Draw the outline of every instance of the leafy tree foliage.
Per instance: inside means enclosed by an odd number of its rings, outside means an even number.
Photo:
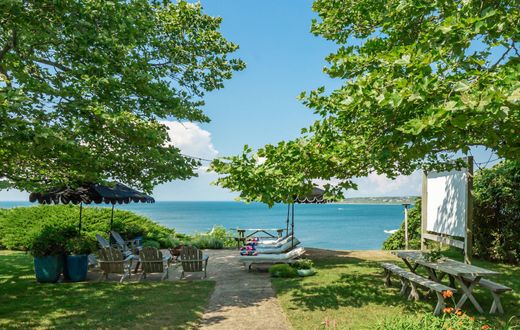
[[[312,33],[338,43],[338,50],[327,57],[328,65],[324,72],[331,77],[344,80],[343,86],[331,92],[322,87],[300,96],[304,103],[321,118],[308,128],[302,130],[302,136],[294,141],[265,146],[255,153],[248,149],[241,155],[214,162],[214,169],[222,175],[218,182],[221,186],[242,192],[241,197],[247,200],[274,201],[288,190],[309,190],[311,178],[336,179],[346,188],[354,186],[350,178],[375,172],[393,177],[399,174],[409,174],[421,167],[443,169],[453,165],[444,165],[454,152],[468,152],[472,146],[485,146],[505,159],[520,160],[520,6],[518,1],[463,0],[459,1],[429,0],[315,0],[313,8],[320,17],[312,23]],[[261,165],[251,159],[258,156],[267,157]],[[283,191],[268,192],[274,185]]]
[[[200,110],[205,92],[222,88],[224,80],[231,78],[233,71],[244,69],[244,62],[227,57],[239,47],[224,38],[219,31],[221,20],[204,14],[200,5],[181,1],[174,3],[153,0],[111,1],[32,1],[12,0],[0,2],[0,133],[0,177],[7,178],[17,189],[38,190],[50,186],[75,185],[82,182],[98,182],[110,179],[121,181],[149,192],[156,184],[174,179],[185,179],[194,175],[193,168],[198,163],[181,155],[179,150],[170,144],[166,129],[159,119],[170,119],[205,122],[210,119]]]

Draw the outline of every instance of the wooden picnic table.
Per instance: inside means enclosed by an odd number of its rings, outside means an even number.
[[[486,269],[447,258],[432,262],[426,260],[424,254],[419,251],[397,251],[393,253],[403,260],[409,269],[414,273],[419,265],[424,267],[428,272],[430,279],[440,283],[445,275],[448,275],[450,279],[450,286],[454,287],[455,280],[460,285],[463,295],[456,304],[456,308],[461,308],[465,303],[469,299],[475,308],[481,313],[483,313],[483,309],[474,296],[473,291],[475,287],[484,276],[496,276],[500,273]]]
[[[240,238],[249,238],[259,233],[266,234],[268,238],[278,238],[282,236],[284,229],[280,228],[248,228],[246,229],[242,228],[238,228],[234,230],[236,230]],[[277,236],[276,236],[270,232],[277,231]],[[249,233],[246,236],[246,232],[251,232]]]

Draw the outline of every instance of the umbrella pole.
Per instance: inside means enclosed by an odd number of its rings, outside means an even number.
[[[115,204],[112,204],[111,216],[110,227],[110,231],[112,230],[114,215],[114,208]]]
[[[80,202],[80,215],[78,232],[81,233],[82,225],[82,211],[83,207],[82,206],[82,202]]]
[[[290,204],[288,204],[287,216],[286,223],[286,234],[288,237],[289,233],[289,226],[290,210]]]
[[[291,229],[292,233],[291,240],[291,247],[294,248],[294,203],[292,203],[292,220]]]

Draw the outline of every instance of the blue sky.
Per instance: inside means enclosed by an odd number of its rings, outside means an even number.
[[[226,82],[224,89],[207,94],[205,110],[212,120],[209,124],[185,125],[170,123],[174,141],[186,154],[206,158],[240,153],[245,143],[255,148],[268,144],[297,137],[302,127],[308,126],[316,117],[296,99],[300,92],[307,91],[323,86],[330,90],[340,86],[342,81],[329,79],[321,70],[326,65],[325,57],[336,49],[336,44],[310,34],[310,24],[315,15],[311,10],[312,0],[288,1],[273,0],[253,1],[222,0],[201,1],[206,14],[223,17],[221,32],[226,38],[238,44],[240,48],[235,55],[246,62],[248,68],[235,74],[232,80]],[[157,200],[232,200],[236,195],[209,184],[216,177],[201,170],[199,177],[186,181],[176,181],[157,187],[153,194]],[[420,195],[420,174],[400,178],[393,182],[375,175],[357,180],[361,188],[356,192],[348,192],[348,196]],[[0,191],[0,200],[27,200],[27,193],[13,191]],[[480,162],[487,160],[489,153],[480,150],[475,153]]]

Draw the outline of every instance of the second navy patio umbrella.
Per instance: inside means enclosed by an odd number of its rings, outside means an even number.
[[[329,202],[324,197],[325,190],[315,187],[314,187],[311,193],[307,195],[303,196],[295,196],[293,199],[293,203],[289,203],[288,206],[287,218],[286,227],[286,232],[289,233],[289,220],[291,217],[291,231],[292,235],[291,244],[294,248],[294,203],[305,204],[323,204]]]

